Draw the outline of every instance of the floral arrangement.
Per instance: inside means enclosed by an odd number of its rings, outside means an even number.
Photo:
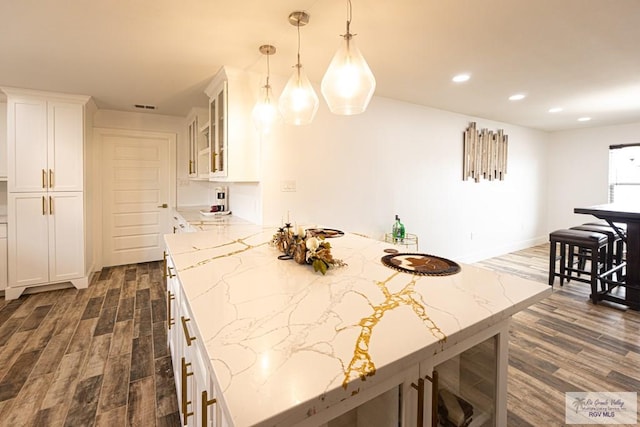
[[[331,266],[337,267],[347,265],[341,260],[334,258],[331,252],[331,245],[324,238],[310,235],[303,229],[299,228],[297,233],[292,232],[292,226],[288,223],[283,227],[279,228],[277,233],[274,235],[271,243],[279,250],[284,253],[277,258],[285,260],[290,258],[300,264],[308,264],[312,265],[315,271],[320,272],[324,275]]]

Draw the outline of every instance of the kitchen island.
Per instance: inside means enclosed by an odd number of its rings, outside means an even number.
[[[430,418],[432,391],[425,383],[442,367],[441,380],[453,365],[453,392],[462,395],[467,383],[478,383],[479,372],[472,381],[465,381],[465,363],[478,347],[489,348],[491,358],[478,363],[479,371],[489,371],[491,391],[482,409],[476,402],[474,418],[482,425],[506,425],[506,384],[509,317],[551,293],[547,285],[463,264],[459,273],[445,276],[420,276],[393,270],[381,263],[381,258],[393,245],[349,233],[330,240],[333,255],[348,265],[329,269],[326,275],[314,272],[312,267],[278,259],[279,251],[269,244],[276,229],[248,224],[235,224],[205,232],[167,235],[169,338],[184,424],[196,425],[320,425],[365,407],[358,415],[364,418],[367,411],[392,418],[395,424],[415,425],[420,417]]]

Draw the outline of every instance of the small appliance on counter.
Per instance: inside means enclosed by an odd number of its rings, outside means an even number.
[[[211,206],[209,211],[200,211],[201,214],[206,216],[219,215],[227,215],[231,214],[229,207],[228,188],[225,186],[214,187],[214,204]]]

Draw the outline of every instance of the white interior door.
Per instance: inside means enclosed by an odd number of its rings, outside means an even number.
[[[104,266],[119,265],[159,260],[163,257],[164,245],[162,235],[170,232],[170,188],[171,184],[170,151],[175,135],[135,131],[116,131],[101,133],[102,147],[102,174],[103,262]]]

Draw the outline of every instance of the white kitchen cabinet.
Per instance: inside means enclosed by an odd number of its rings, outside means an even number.
[[[470,427],[507,425],[507,401],[508,337],[509,319],[504,319],[493,326],[446,349],[420,364],[420,377],[424,379],[438,377],[435,383],[429,380],[424,381],[424,421],[426,426],[437,408],[438,395],[433,399],[436,387],[441,399],[447,400],[443,393],[448,393],[448,401],[455,401],[459,397],[472,408],[471,422],[466,425]],[[463,416],[460,412],[458,416]]]
[[[187,133],[188,159],[188,175],[190,179],[208,179],[210,170],[210,148],[209,135],[208,112],[207,108],[193,108],[187,117],[186,129]]]
[[[177,233],[194,232],[196,231],[183,216],[178,213],[179,212],[174,211],[172,215],[173,234]]]
[[[204,92],[209,96],[209,130],[211,167],[210,172],[210,181],[226,181],[245,182],[258,181],[259,141],[259,136],[251,122],[251,110],[255,101],[252,88],[259,88],[258,79],[254,74],[224,66],[216,75]]]
[[[168,311],[167,322],[169,346],[174,368],[174,374],[182,424],[186,426],[201,426],[226,427],[231,425],[228,421],[229,417],[220,406],[221,391],[212,372],[202,338],[198,331],[186,298],[184,294],[171,257],[165,255],[166,268],[165,273],[167,284],[167,305]]]
[[[8,192],[37,192],[45,190],[58,191],[83,191],[83,145],[84,139],[83,102],[75,101],[48,100],[43,98],[16,95],[9,97],[7,117]],[[85,103],[87,97],[83,97]]]
[[[90,239],[85,229],[85,218],[87,214],[84,194],[85,188],[85,141],[90,121],[87,110],[89,105],[93,106],[89,97],[10,88],[1,88],[7,95],[7,176],[8,202],[7,206],[8,228],[8,286],[5,293],[7,299],[18,298],[27,287],[69,282],[77,288],[87,288],[91,261]]]
[[[84,275],[84,238],[83,215],[83,192],[52,192],[50,193],[12,193],[8,194],[9,252],[9,286],[17,288],[53,282],[74,281]]]
[[[7,260],[7,227],[5,223],[0,223],[0,290],[4,290],[7,286],[8,281]]]
[[[4,102],[0,102],[0,181],[6,180],[8,174],[7,167],[7,104]]]

